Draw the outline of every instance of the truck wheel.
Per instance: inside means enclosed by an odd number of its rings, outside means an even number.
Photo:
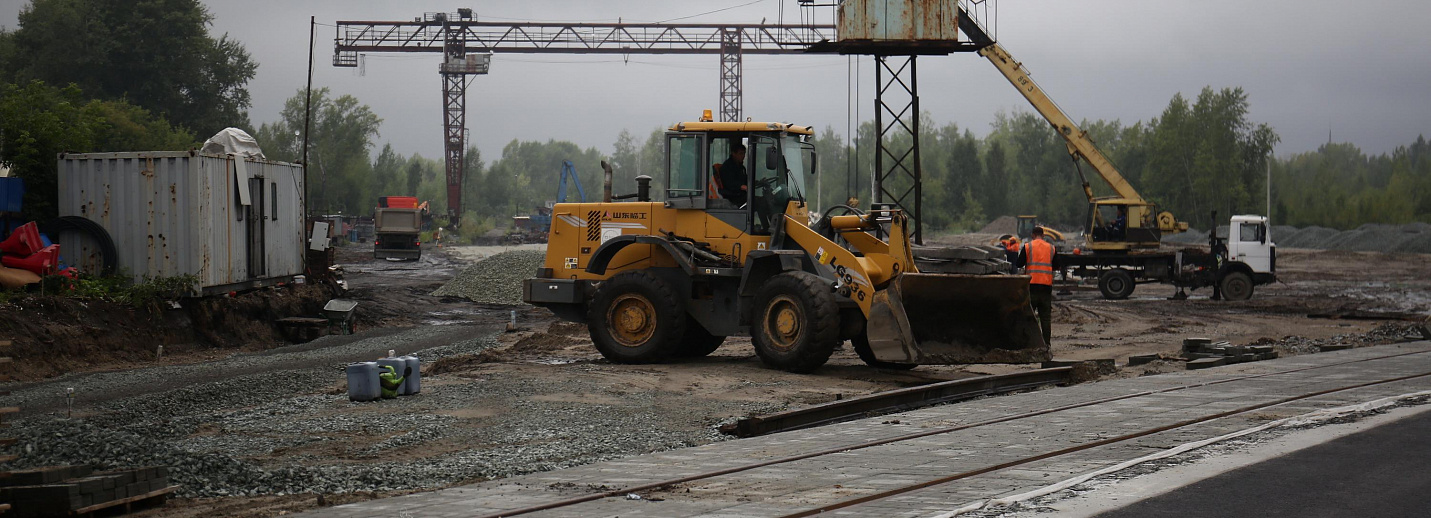
[[[694,358],[708,356],[721,346],[726,337],[714,335],[707,330],[698,322],[688,316],[687,319],[685,332],[677,349],[676,356],[686,358]]]
[[[896,370],[910,370],[918,366],[918,364],[913,364],[889,362],[880,361],[876,359],[865,334],[862,333],[850,339],[856,353],[861,360],[869,366],[876,368]]]
[[[1127,270],[1119,268],[1106,271],[1099,276],[1099,289],[1105,299],[1114,300],[1120,300],[1128,298],[1134,291],[1136,284],[1132,276]]]
[[[590,335],[598,351],[609,360],[618,363],[650,363],[662,361],[673,354],[685,332],[686,320],[685,308],[681,306],[675,292],[668,283],[645,271],[634,270],[617,274],[599,285],[588,309],[587,319]]]
[[[1240,272],[1231,272],[1224,276],[1220,282],[1220,290],[1223,297],[1229,301],[1241,301],[1250,299],[1253,292],[1253,283],[1250,277],[1246,273]]]
[[[839,309],[833,292],[825,281],[818,277],[804,272],[787,272],[772,277],[758,293],[752,316],[752,341],[756,351],[764,363],[772,367],[792,372],[808,373],[823,365],[840,343]]]

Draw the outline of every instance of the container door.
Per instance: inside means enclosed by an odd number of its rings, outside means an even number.
[[[248,270],[250,279],[258,279],[266,276],[265,228],[268,215],[266,208],[267,199],[262,177],[256,177],[249,180],[251,199],[252,203],[244,208],[247,213],[247,258]]]

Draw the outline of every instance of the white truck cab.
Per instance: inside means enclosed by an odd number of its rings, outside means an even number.
[[[1275,272],[1275,245],[1271,237],[1267,217],[1255,215],[1236,215],[1231,218],[1227,243],[1228,252],[1227,260],[1244,263],[1256,274],[1269,274]]]

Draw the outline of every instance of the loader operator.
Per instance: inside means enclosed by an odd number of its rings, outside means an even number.
[[[730,144],[731,150],[730,157],[722,163],[719,171],[721,183],[720,195],[738,206],[744,206],[747,200],[748,182],[748,176],[744,165],[746,154],[746,147],[737,140]]]
[[[1043,239],[1044,232],[1042,227],[1035,226],[1031,232],[1031,239],[1024,245],[1015,266],[1023,267],[1030,278],[1030,301],[1040,321],[1043,338],[1046,344],[1051,344],[1051,306],[1053,298],[1053,272],[1054,246]]]
[[[388,399],[396,398],[399,394],[399,389],[404,381],[411,373],[411,367],[405,367],[404,371],[402,376],[397,376],[395,368],[390,365],[383,365],[381,368],[385,370],[379,374],[381,390],[381,398]]]

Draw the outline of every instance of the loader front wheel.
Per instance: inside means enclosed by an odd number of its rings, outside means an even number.
[[[675,353],[685,332],[686,314],[670,285],[656,276],[643,271],[628,271],[616,275],[600,284],[589,307],[587,316],[591,338],[599,352],[609,360],[618,363],[652,363],[661,361]]]
[[[827,282],[816,276],[803,272],[786,272],[771,278],[757,295],[752,322],[752,341],[756,351],[764,363],[772,367],[792,372],[808,373],[823,365],[841,342],[840,335],[839,309],[833,292]]]

